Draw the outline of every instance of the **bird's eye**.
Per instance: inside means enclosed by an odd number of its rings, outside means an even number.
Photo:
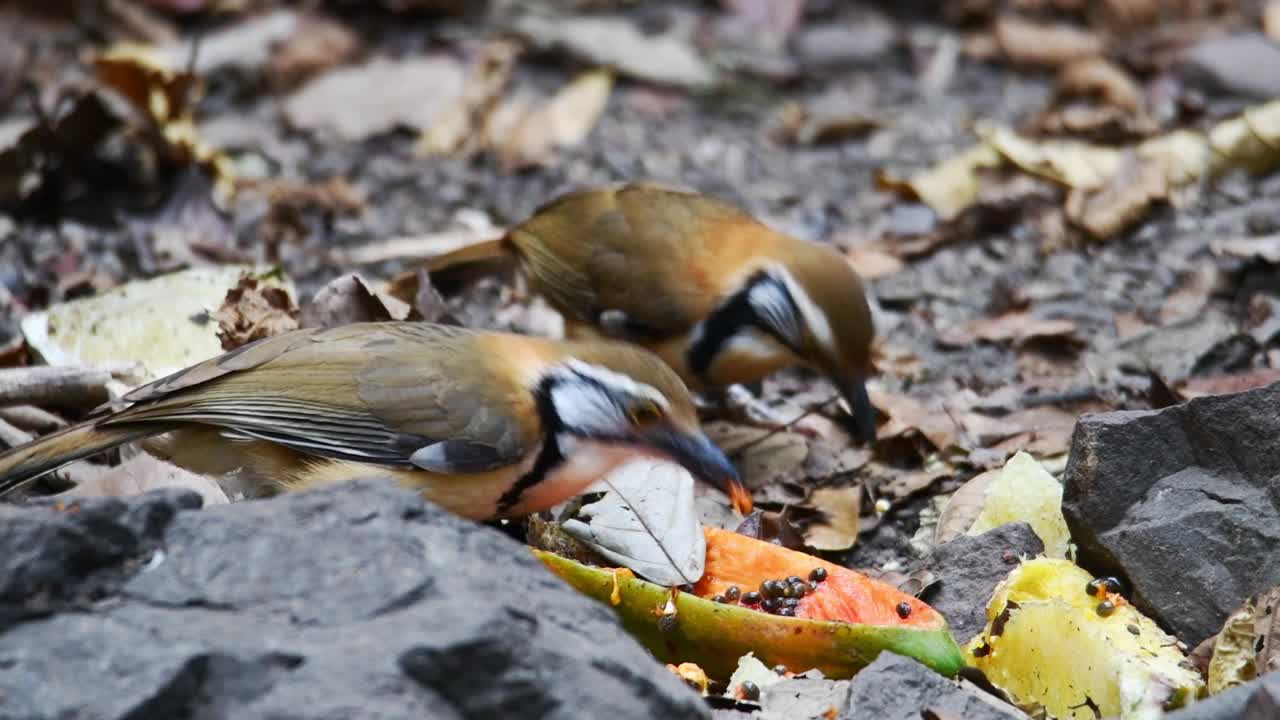
[[[629,412],[630,419],[633,424],[641,426],[646,426],[655,423],[661,419],[662,415],[662,411],[655,402],[646,400],[639,402],[632,406]]]

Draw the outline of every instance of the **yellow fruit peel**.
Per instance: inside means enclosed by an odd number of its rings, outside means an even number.
[[[1070,545],[1070,534],[1061,508],[1063,492],[1062,485],[1028,453],[1020,451],[1013,456],[987,486],[983,508],[968,533],[976,535],[1010,522],[1027,522],[1044,544],[1044,556],[1054,558],[1066,558]]]
[[[1093,576],[1067,560],[1041,557],[1023,562],[997,589],[987,608],[988,625],[965,649],[966,660],[1025,708],[1041,708],[1050,718],[1092,720],[1098,717],[1116,717],[1126,720],[1157,718],[1167,709],[1181,706],[1203,694],[1204,682],[1172,638],[1118,595],[1092,596],[1086,590]],[[1097,606],[1106,599],[1115,607],[1109,614],[1100,614]]]

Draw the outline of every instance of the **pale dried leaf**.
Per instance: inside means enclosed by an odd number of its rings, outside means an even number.
[[[998,343],[1012,341],[1016,343],[1022,343],[1034,338],[1060,338],[1066,340],[1073,340],[1078,327],[1074,322],[1062,319],[1041,319],[1032,317],[1029,310],[1016,310],[993,317],[979,318],[964,325],[941,332],[938,338],[940,344],[953,347],[966,347],[978,341]]]
[[[228,495],[214,479],[192,473],[141,452],[123,463],[84,481],[75,487],[54,496],[61,498],[104,497],[123,497],[139,495],[156,489],[169,488],[192,490],[201,496],[205,506],[230,503]]]
[[[355,274],[346,274],[332,280],[317,292],[311,301],[302,309],[300,327],[333,327],[361,322],[374,322],[409,319],[413,309],[410,305],[384,292],[373,292],[362,278]]]
[[[667,586],[695,583],[702,577],[705,566],[706,542],[694,503],[694,479],[688,471],[677,464],[645,458],[624,464],[601,480],[609,489],[601,500],[582,507],[578,516],[587,520],[572,519],[564,523],[565,530],[590,546],[607,559],[626,567],[649,580]]]
[[[905,264],[900,258],[884,249],[872,244],[857,244],[846,251],[846,256],[857,272],[866,280],[873,280],[898,273],[905,268]]]
[[[1267,36],[1274,42],[1280,42],[1280,0],[1269,0],[1264,8],[1263,17],[1263,29]]]
[[[1077,95],[1099,96],[1107,103],[1130,114],[1137,114],[1142,111],[1143,103],[1142,92],[1138,85],[1126,71],[1113,63],[1100,57],[1091,57],[1069,63],[1060,72],[1057,80],[1058,92]]]
[[[1259,260],[1271,264],[1280,264],[1280,233],[1257,237],[1222,239],[1214,239],[1210,241],[1210,248],[1214,254],[1221,256],[1229,256],[1249,260]]]
[[[206,76],[223,69],[232,68],[250,72],[260,71],[270,62],[276,49],[296,34],[302,22],[300,14],[293,10],[281,9],[262,14],[248,16],[245,20],[233,23],[222,29],[201,35],[193,69],[196,74]],[[192,55],[192,39],[160,48],[157,52],[169,68],[185,68]]]
[[[461,91],[439,114],[420,136],[416,148],[421,155],[452,154],[466,156],[482,148],[492,136],[490,128],[504,93],[510,81],[520,49],[514,44],[505,40],[496,40],[485,44],[467,70]]]
[[[612,75],[606,71],[592,71],[584,74],[572,81],[544,103],[522,118],[513,131],[499,136],[491,136],[490,141],[496,143],[496,152],[502,164],[508,171],[546,163],[556,149],[576,146],[585,140],[597,123],[605,108],[613,85]]]
[[[1189,378],[1178,386],[1178,394],[1185,399],[1215,395],[1231,394],[1266,386],[1280,381],[1280,368],[1269,367],[1222,375]]]
[[[292,127],[313,132],[331,133],[344,140],[356,142],[401,126],[424,131],[463,94],[463,74],[462,66],[450,56],[395,60],[379,56],[360,65],[338,68],[312,80],[284,101],[284,114]]]
[[[826,517],[822,520],[810,523],[803,533],[807,545],[815,549],[825,551],[841,551],[849,549],[857,542],[859,530],[859,520],[863,491],[861,485],[839,488],[817,488],[810,494],[807,503],[822,512]]]
[[[561,49],[590,63],[612,67],[623,74],[640,79],[657,83],[692,88],[705,88],[716,83],[717,74],[713,66],[701,57],[689,41],[671,34],[644,34],[630,18],[588,15],[552,17],[525,15],[513,24],[516,31],[543,49]]]
[[[944,221],[952,220],[973,203],[978,196],[981,186],[978,173],[980,169],[998,167],[1002,161],[1000,154],[989,144],[979,144],[905,180],[896,177],[886,171],[879,172],[876,179],[878,187],[901,193],[925,203]]]
[[[343,64],[356,57],[362,47],[359,36],[344,24],[324,16],[309,14],[303,16],[287,40],[280,42],[269,60],[266,73],[269,82],[275,89],[291,89],[329,69]],[[205,45],[201,45],[202,57]]]
[[[1005,126],[994,126],[981,129],[980,134],[998,153],[1024,171],[1076,189],[1095,189],[1103,186],[1115,173],[1120,161],[1120,153],[1116,150],[1071,140],[1055,140],[1040,142],[1026,139]]]
[[[1128,229],[1143,219],[1154,204],[1167,199],[1170,189],[1164,170],[1159,164],[1143,159],[1132,153],[1125,153],[1115,173],[1100,187],[1092,191],[1083,189],[1074,190],[1067,200],[1066,215],[1072,223],[1084,229],[1096,240],[1106,240]]]
[[[1018,64],[1045,66],[1060,66],[1079,59],[1101,55],[1105,47],[1103,39],[1094,32],[1062,23],[1039,22],[1012,15],[1002,15],[995,21],[994,34],[999,47],[1010,60]]]
[[[938,519],[934,534],[934,545],[940,545],[967,533],[979,516],[985,504],[987,488],[993,479],[997,477],[1002,470],[992,469],[979,474],[964,483],[950,496]]]

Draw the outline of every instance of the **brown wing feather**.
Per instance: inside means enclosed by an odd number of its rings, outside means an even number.
[[[716,303],[718,288],[698,270],[710,257],[705,240],[717,220],[739,213],[734,208],[700,195],[648,183],[573,192],[546,206],[508,235],[537,289],[564,314],[593,324],[605,310],[620,310],[655,339],[685,333]]]
[[[437,441],[461,440],[492,447],[497,458],[514,463],[539,440],[518,419],[536,415],[530,399],[520,408],[523,395],[489,382],[466,382],[477,373],[476,333],[459,328],[418,323],[366,323],[324,330],[298,330],[209,361],[135,391],[138,404],[101,422],[107,425],[165,421],[213,425],[241,435],[272,441],[311,455],[406,466],[413,451]],[[264,395],[263,388],[273,388],[271,396]]]

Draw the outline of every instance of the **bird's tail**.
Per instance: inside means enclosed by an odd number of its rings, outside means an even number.
[[[445,296],[455,294],[481,278],[505,272],[514,266],[515,258],[506,237],[469,245],[429,259],[423,265],[431,277],[432,286]]]
[[[76,460],[110,449],[122,444],[163,431],[164,428],[148,425],[101,426],[94,419],[39,438],[29,443],[14,448],[0,455],[0,498],[45,474]]]

